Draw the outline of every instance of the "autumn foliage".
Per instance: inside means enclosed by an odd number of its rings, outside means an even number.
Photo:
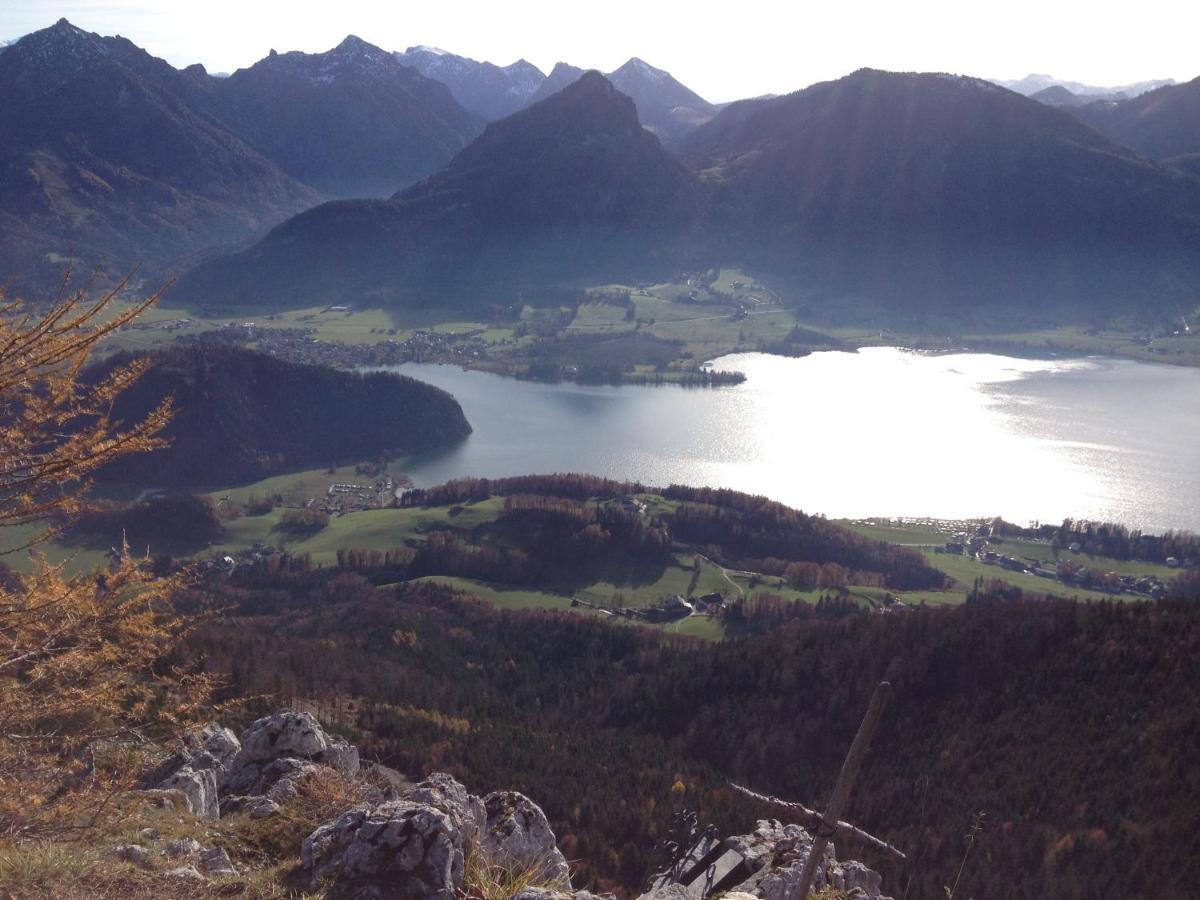
[[[162,446],[157,436],[172,413],[167,401],[142,420],[117,430],[107,416],[115,398],[144,372],[146,364],[137,360],[114,369],[102,381],[86,382],[78,377],[97,344],[156,300],[156,296],[118,311],[114,290],[90,301],[82,293],[63,297],[40,312],[0,298],[0,529],[21,526],[15,533],[27,535],[6,552],[30,551],[29,572],[0,578],[0,835],[16,837],[87,823],[88,813],[103,807],[99,800],[130,784],[137,768],[128,762],[146,742],[169,733],[193,714],[208,692],[208,679],[178,670],[169,661],[191,624],[173,611],[170,600],[182,577],[159,578],[125,549],[105,571],[74,575],[35,552],[37,546],[79,513],[85,502],[89,476],[112,459]]]

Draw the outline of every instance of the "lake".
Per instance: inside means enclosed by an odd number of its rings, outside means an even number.
[[[1029,360],[986,354],[923,355],[892,348],[868,348],[855,353],[826,352],[795,359],[748,353],[722,357],[713,367],[744,371],[746,383],[716,388],[552,385],[524,382],[450,366],[408,364],[394,369],[450,391],[462,405],[475,433],[457,447],[412,461],[409,472],[419,486],[459,477],[578,471],[661,486],[671,483],[727,487],[768,496],[805,511],[836,517],[874,516],[960,518],[1000,515],[1013,522],[1058,522],[1067,517],[1113,520],[1147,530],[1200,529],[1200,369],[1104,358]]]

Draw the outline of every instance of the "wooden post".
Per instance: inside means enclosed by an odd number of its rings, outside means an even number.
[[[821,862],[830,837],[836,832],[838,823],[843,814],[856,779],[891,691],[890,682],[881,682],[876,688],[853,742],[848,752],[828,806],[822,818],[821,827],[814,830],[812,846],[800,878],[798,895],[801,900],[808,900],[817,867]]]

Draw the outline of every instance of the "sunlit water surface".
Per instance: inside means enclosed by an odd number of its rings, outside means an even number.
[[[661,486],[674,483],[727,487],[766,495],[804,510],[839,517],[889,516],[954,518],[999,515],[1016,522],[1056,522],[1067,516],[1114,520],[1146,529],[1200,528],[1200,370],[1111,359],[1030,360],[983,354],[924,356],[887,347],[851,353],[821,352],[798,360],[748,353],[723,357],[714,367],[741,370],[749,377],[743,385],[706,389],[671,387],[591,387],[527,383],[449,366],[406,364],[396,370],[451,391],[461,404],[475,432],[459,446],[415,461],[409,471],[419,486],[470,474],[485,477],[574,470]]]

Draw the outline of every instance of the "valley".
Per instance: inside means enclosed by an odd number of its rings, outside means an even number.
[[[751,9],[720,17],[658,8],[533,9],[531,5],[215,9],[154,2],[0,7],[0,744],[0,897],[291,900],[721,900],[1191,899],[1200,865],[1200,80],[1166,68],[1171,34],[1191,34],[1179,11],[1121,19],[1123,54],[1092,33],[1109,17],[1078,15],[1058,34],[1053,9],[999,16],[937,10]],[[974,70],[1031,64],[1040,51],[1080,78],[984,79]]]

